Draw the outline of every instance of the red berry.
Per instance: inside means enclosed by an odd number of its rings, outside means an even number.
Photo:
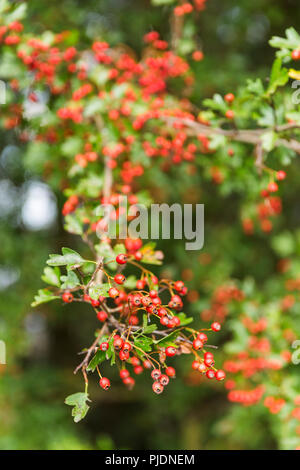
[[[211,329],[216,332],[220,331],[221,330],[221,326],[220,323],[216,322],[213,322],[211,325]]]
[[[98,313],[97,311],[97,316],[98,320],[102,322],[106,321],[107,317],[108,319],[108,314],[104,311],[99,311]]]
[[[135,366],[140,364],[140,360],[135,356],[134,355],[131,359],[131,363],[134,367]]]
[[[122,348],[124,352],[130,352],[132,348],[131,344],[128,342],[124,342],[123,346]]]
[[[181,291],[183,289],[184,285],[183,281],[176,281],[174,284],[174,289],[177,291]]]
[[[269,192],[276,192],[278,190],[278,186],[277,183],[273,182],[271,182],[270,184],[269,182],[268,188]]]
[[[162,374],[159,379],[159,382],[164,386],[168,385],[169,381],[169,377],[167,375],[163,374]]]
[[[66,303],[70,303],[72,302],[74,297],[73,296],[70,292],[64,292],[62,296],[62,300]]]
[[[196,338],[193,342],[193,348],[196,350],[198,350],[202,348],[203,347],[203,343],[200,339]]]
[[[145,287],[145,283],[144,280],[138,280],[136,283],[136,288],[138,289],[142,289]]]
[[[232,103],[234,101],[235,97],[233,93],[227,93],[224,98],[227,103]]]
[[[212,379],[215,377],[215,372],[211,369],[209,369],[206,373],[207,378]]]
[[[125,379],[129,377],[130,375],[129,371],[126,369],[121,369],[120,373],[120,377],[121,379]]]
[[[152,365],[150,361],[149,360],[145,360],[143,363],[143,367],[146,369],[151,369]]]
[[[197,340],[198,338],[201,342],[202,340],[202,343],[206,343],[208,339],[206,334],[202,332],[200,332],[197,336]]]
[[[206,372],[207,368],[205,364],[203,363],[204,362],[200,363],[198,370],[198,371],[202,373]]]
[[[141,260],[143,256],[141,252],[139,251],[137,251],[134,255],[134,256],[137,261],[141,261]]]
[[[224,371],[220,369],[219,371],[218,369],[215,375],[216,379],[220,381],[225,379],[226,375]]]
[[[129,352],[126,352],[122,350],[119,353],[119,357],[121,361],[125,361],[129,359]]]
[[[117,263],[123,265],[121,264],[126,264],[127,260],[127,255],[125,254],[119,254],[118,256],[117,254],[116,261]]]
[[[103,351],[107,351],[109,347],[109,343],[108,342],[104,342],[100,344],[100,350]]]
[[[193,360],[192,367],[194,370],[198,370],[200,365],[200,362],[195,360],[194,362]]]
[[[281,170],[279,171],[278,171],[276,175],[277,179],[278,180],[280,181],[285,179],[286,178],[286,174],[285,171]]]
[[[169,366],[170,367],[167,367],[165,371],[167,373],[165,374],[172,378],[174,378],[176,376],[176,372],[174,368]]]
[[[163,392],[164,388],[164,386],[157,381],[153,383],[152,387],[153,391],[157,394],[161,394]]]
[[[132,389],[135,384],[135,380],[131,377],[126,377],[128,378],[123,379],[123,383],[130,389]]]
[[[165,353],[168,357],[172,357],[175,356],[175,355],[177,351],[177,349],[171,346],[170,346],[165,349]]]
[[[124,275],[120,273],[119,273],[115,275],[114,280],[117,284],[123,284],[125,280],[126,279]]]
[[[158,380],[161,376],[161,371],[158,369],[153,369],[151,373],[151,376],[153,380]]]
[[[113,287],[111,287],[108,292],[109,296],[112,298],[117,298],[120,294],[119,290],[117,288]]]
[[[232,110],[227,110],[225,114],[225,116],[229,119],[233,119],[234,117],[234,111]]]
[[[91,302],[92,306],[94,307],[98,307],[100,304],[99,300],[92,299]]]
[[[168,320],[167,316],[163,316],[162,318],[161,316],[160,323],[164,326],[168,326],[169,322],[169,318]]]
[[[293,60],[300,60],[300,49],[295,49],[297,50],[293,50],[291,54]]]
[[[122,338],[118,337],[116,338],[115,336],[114,340],[113,345],[116,350],[121,350],[123,346],[124,342]]]
[[[99,382],[100,387],[105,390],[108,390],[110,387],[110,380],[108,378],[104,377],[102,377]]]
[[[137,365],[139,366],[134,367],[134,373],[138,375],[142,373],[143,371],[143,367],[141,365]]]

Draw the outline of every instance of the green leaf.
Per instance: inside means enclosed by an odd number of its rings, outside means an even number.
[[[189,317],[188,318],[184,312],[180,312],[180,313],[176,315],[180,320],[180,326],[185,326],[193,322],[195,318]]]
[[[104,283],[104,284],[94,285],[89,288],[89,293],[90,297],[94,300],[96,300],[100,297],[98,296],[108,297],[108,290],[110,289],[110,285],[108,283]]]
[[[56,268],[46,267],[44,269],[44,273],[41,278],[45,283],[58,287],[60,287],[60,272],[59,268],[55,267]]]
[[[140,335],[140,336],[134,338],[134,345],[145,352],[149,352],[153,350],[152,349],[151,345],[153,344],[153,340],[151,338]]]
[[[73,407],[72,411],[72,415],[74,419],[75,424],[76,423],[83,419],[86,415],[90,407],[87,405],[87,401],[90,401],[87,393],[79,392],[68,396],[65,400],[65,404],[66,404]]]
[[[82,235],[83,233],[83,228],[82,224],[74,214],[69,214],[65,216],[65,224],[64,226],[65,230],[71,233],[78,235]]]
[[[176,345],[174,342],[179,335],[180,335],[180,331],[176,330],[178,331],[174,331],[167,336],[159,340],[155,341],[155,342],[159,347],[176,346]]]
[[[126,253],[126,249],[124,244],[116,244],[113,249],[114,252],[116,256],[120,254]]]
[[[289,81],[288,69],[284,67],[282,67],[282,61],[279,57],[274,61],[271,72],[270,81],[267,91],[267,95],[271,95],[272,94],[276,91],[278,87],[283,86]]]
[[[278,135],[274,132],[272,131],[264,133],[261,137],[263,149],[269,152],[274,148],[277,138],[278,140]]]
[[[47,289],[41,289],[37,292],[39,293],[34,297],[34,302],[32,302],[31,306],[34,307],[35,307],[41,304],[60,298],[60,296],[55,295],[50,291]]]
[[[62,255],[54,254],[49,254],[50,258],[47,262],[48,265],[53,266],[61,266],[66,265],[70,266],[77,265],[82,265],[85,261],[77,252],[69,248],[62,248],[63,257]]]
[[[107,359],[111,359],[110,366],[111,364],[111,366],[115,364],[115,351],[113,343],[114,343],[114,337],[112,336],[109,342],[109,348],[108,348],[106,356],[107,356]]]
[[[153,324],[148,325],[148,317],[145,313],[143,316],[143,325],[142,332],[145,334],[150,334],[157,329],[157,325]]]
[[[72,289],[80,284],[80,282],[75,272],[73,271],[68,271],[67,276],[61,276],[61,278],[60,278],[63,283],[61,287],[63,289]]]
[[[95,371],[97,365],[105,361],[106,359],[106,351],[101,351],[99,348],[96,353],[92,359],[89,363],[87,367],[88,372],[90,370],[94,372],[94,369]]]
[[[175,0],[151,0],[153,5],[155,6],[168,5],[169,5],[175,2]]]

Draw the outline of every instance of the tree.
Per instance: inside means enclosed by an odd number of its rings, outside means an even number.
[[[277,304],[271,308],[272,321],[285,336],[273,351],[269,339],[253,337],[267,329],[268,321],[253,305],[252,297],[258,302],[259,295],[253,285],[228,283],[216,289],[211,307],[202,310],[202,319],[211,323],[203,328],[191,329],[191,319],[182,312],[182,296],[188,292],[182,280],[160,279],[144,265],[162,265],[163,255],[152,243],[144,244],[140,239],[126,238],[125,243],[113,241],[107,236],[102,204],[118,205],[121,197],[127,196],[131,204],[150,204],[153,198],[145,188],[153,176],[163,181],[164,174],[169,172],[180,181],[183,173],[192,174],[199,170],[206,185],[213,182],[220,197],[234,195],[242,208],[242,226],[246,236],[269,234],[283,208],[279,194],[287,173],[281,167],[289,165],[300,151],[298,103],[290,98],[288,79],[298,79],[298,72],[290,67],[290,62],[299,60],[300,37],[293,28],[287,30],[285,39],[274,37],[269,44],[278,50],[267,85],[260,79],[250,80],[236,93],[216,94],[199,108],[189,97],[195,85],[189,61],[202,61],[203,55],[190,38],[187,47],[184,17],[203,9],[205,1],[175,5],[170,46],[155,30],[144,34],[145,50],[138,59],[124,47],[111,48],[108,43],[96,37],[91,47],[77,49],[77,39],[67,32],[56,34],[47,31],[38,38],[24,32],[21,21],[24,6],[13,9],[3,2],[4,22],[1,31],[4,63],[15,78],[9,80],[10,94],[3,125],[6,129],[14,130],[26,148],[26,154],[35,167],[34,154],[45,155],[41,168],[47,180],[62,188],[67,199],[63,208],[66,231],[81,237],[86,246],[79,252],[64,247],[61,254],[50,255],[42,278],[49,286],[38,291],[33,306],[60,298],[66,303],[83,302],[101,324],[91,345],[84,351],[84,358],[75,371],[82,370],[86,391],[68,397],[65,403],[72,405],[75,422],[84,417],[88,410],[88,372],[98,370],[101,388],[108,389],[111,382],[101,374],[102,361],[120,364],[120,377],[130,389],[135,383],[128,370],[131,366],[136,375],[149,368],[154,381],[153,390],[160,394],[176,370],[166,364],[167,358],[182,354],[193,354],[192,368],[210,378],[225,379],[224,370],[215,368],[213,354],[208,350],[206,330],[218,331],[227,314],[226,304],[233,300],[246,309],[244,317],[234,320],[237,339],[224,346],[230,353],[239,355],[223,365],[228,372],[243,372],[240,382],[249,377],[260,383],[252,390],[242,390],[231,380],[226,381],[230,400],[253,404],[265,397],[266,406],[276,412],[281,410],[297,422],[298,381],[273,396],[274,381],[265,379],[261,386],[261,370],[280,370],[283,374],[290,363],[289,345],[297,336],[297,327],[292,316],[288,323],[283,316],[273,317],[274,310],[293,307],[294,298],[290,295],[282,300],[284,288],[281,274],[276,281]],[[287,247],[283,232],[272,244],[280,255]],[[249,342],[249,331],[252,335],[249,352],[244,352]],[[263,298],[264,309],[269,310],[269,302]],[[297,289],[297,285],[290,281],[288,289]],[[236,231],[238,239],[244,236],[237,226]],[[277,337],[271,330],[271,340],[276,341]],[[109,216],[116,220],[116,211]],[[285,272],[284,262],[279,269]]]

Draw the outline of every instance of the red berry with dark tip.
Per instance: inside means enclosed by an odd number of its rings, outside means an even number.
[[[156,382],[153,383],[152,387],[153,391],[157,394],[161,394],[163,392],[164,388],[164,387],[161,383],[156,381]]]
[[[72,294],[69,292],[64,292],[62,296],[62,300],[66,303],[70,303],[72,302],[74,298]]]
[[[127,255],[125,254],[119,254],[118,256],[117,254],[116,261],[117,263],[122,265],[125,264],[126,264],[127,260]]]
[[[111,384],[110,385],[110,380],[108,378],[104,377],[102,377],[99,382],[99,384],[102,389],[107,390],[109,389]]]

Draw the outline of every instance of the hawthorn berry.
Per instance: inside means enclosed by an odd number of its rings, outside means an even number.
[[[120,350],[119,355],[119,357],[121,361],[125,361],[129,359],[129,352],[126,352],[122,350]]]
[[[162,374],[159,379],[159,382],[164,386],[168,385],[169,381],[169,377],[165,374]]]
[[[123,339],[119,337],[115,337],[113,343],[114,348],[117,350],[121,350],[124,344],[124,340]]]
[[[194,362],[193,360],[192,367],[194,370],[198,370],[199,366],[200,366],[200,362],[195,360]]]
[[[281,170],[277,172],[276,175],[277,180],[279,180],[280,181],[285,179],[286,177],[286,172],[282,170]]]
[[[168,357],[172,357],[176,355],[177,349],[171,346],[170,346],[165,349],[165,353]]]
[[[278,191],[278,187],[277,183],[273,182],[270,182],[268,185],[268,191],[272,193],[272,192],[276,192]]]
[[[221,326],[220,323],[216,322],[213,322],[211,325],[211,329],[216,332],[220,331],[221,330]]]
[[[207,378],[212,379],[215,377],[215,374],[214,370],[210,369],[208,370],[207,370],[206,374]]]
[[[153,369],[151,373],[151,376],[153,380],[158,380],[160,377],[162,375],[160,370],[158,369]]]
[[[235,115],[233,110],[227,110],[225,114],[226,118],[231,119],[233,119]]]
[[[135,382],[134,378],[133,378],[129,376],[124,379],[123,378],[123,383],[130,389],[134,388]]]
[[[127,260],[127,255],[125,254],[119,254],[118,256],[117,254],[116,261],[117,263],[122,265],[125,264],[126,264]]]
[[[72,302],[74,298],[72,293],[68,292],[64,292],[62,295],[62,300],[66,303],[70,303]]]
[[[156,381],[152,384],[152,387],[153,391],[157,394],[161,394],[163,392],[164,388],[164,387],[160,382]]]
[[[193,348],[196,350],[198,350],[202,348],[204,344],[203,343],[200,339],[196,338],[193,342]]]
[[[167,373],[165,374],[172,378],[174,378],[176,376],[176,372],[174,368],[170,366],[168,367],[167,367],[165,371]]]
[[[108,314],[104,311],[98,311],[97,313],[97,317],[99,321],[103,322],[106,321],[107,317],[108,319]]]
[[[296,49],[292,51],[291,55],[293,60],[300,60],[300,49]]]
[[[104,377],[103,377],[99,380],[99,384],[102,389],[107,390],[109,389],[111,384],[110,385],[110,380],[108,378]]]
[[[140,365],[136,366],[135,366],[133,370],[134,370],[134,373],[138,375],[142,373],[143,371],[143,367]]]
[[[206,343],[208,339],[207,335],[205,333],[201,332],[197,335],[197,339],[199,339],[202,343]]]
[[[114,276],[114,281],[118,284],[123,284],[125,280],[125,276],[123,274],[119,273]]]
[[[216,379],[220,381],[225,379],[226,375],[224,371],[220,369],[216,371],[215,375]]]
[[[235,97],[233,93],[227,93],[224,97],[225,101],[228,103],[232,103],[234,101]]]
[[[100,350],[103,351],[107,351],[109,347],[109,343],[108,342],[104,342],[100,344]]]
[[[117,298],[120,294],[119,290],[117,288],[113,287],[111,287],[108,292],[109,296],[109,297],[113,298]]]
[[[126,352],[130,352],[132,348],[131,344],[128,342],[124,342],[123,346],[122,347],[123,351]]]
[[[125,379],[129,377],[130,375],[129,371],[126,369],[121,369],[120,371],[120,375],[119,373],[121,379]]]

